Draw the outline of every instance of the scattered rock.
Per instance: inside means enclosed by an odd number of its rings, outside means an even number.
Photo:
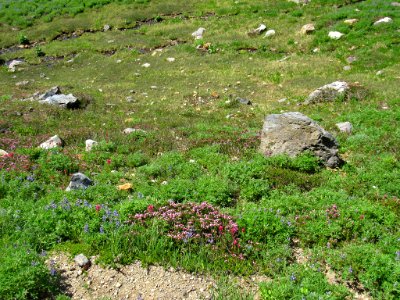
[[[353,56],[350,56],[346,58],[346,61],[351,64],[352,63],[356,61],[357,61],[357,57]]]
[[[124,135],[125,134],[129,134],[134,132],[138,132],[145,133],[145,131],[141,129],[129,128],[127,128],[123,130]]]
[[[311,24],[307,24],[302,27],[300,32],[304,35],[313,33],[315,30],[315,28],[314,24],[310,23]]]
[[[377,77],[378,76],[383,75],[384,71],[382,70],[380,70],[376,72]]]
[[[76,255],[74,259],[75,263],[80,267],[85,270],[88,270],[91,265],[91,261],[83,254],[78,254],[80,255]]]
[[[349,122],[340,122],[342,123],[337,123],[336,125],[340,132],[342,132],[346,133],[351,134],[353,128],[351,123]]]
[[[149,66],[150,68],[150,63],[145,63],[141,65],[143,66],[142,67],[148,68]]]
[[[9,153],[4,150],[0,149],[0,157],[7,156],[8,154]]]
[[[383,18],[382,18],[375,22],[374,23],[375,26],[381,24],[386,23],[390,23],[394,21],[389,17],[385,17]]]
[[[343,21],[345,24],[349,25],[353,25],[358,22],[358,19],[354,19],[356,18],[352,19],[347,19]]]
[[[237,96],[236,101],[242,104],[248,105],[252,105],[252,102],[249,100],[244,98],[238,97]]]
[[[56,105],[64,108],[68,108],[70,109],[75,108],[79,108],[80,104],[80,102],[78,98],[71,94],[66,95],[64,94],[58,94],[47,98],[44,100],[40,100],[39,103],[45,104]]]
[[[109,24],[105,24],[103,28],[104,33],[105,32],[111,29],[111,26]]]
[[[85,141],[85,150],[88,152],[92,150],[97,144],[98,146],[98,142],[90,139],[89,139]]]
[[[271,29],[266,32],[264,37],[271,37],[275,35],[276,34],[275,30]]]
[[[302,4],[304,5],[309,3],[310,2],[312,1],[310,0],[288,0],[289,2],[293,2],[298,4]]]
[[[61,138],[57,135],[55,135],[53,136],[44,142],[39,145],[40,148],[45,149],[50,149],[59,147],[63,147],[64,143]]]
[[[392,2],[391,5],[395,7],[400,7],[400,2]]]
[[[71,177],[71,179],[69,185],[66,189],[66,191],[68,191],[80,189],[85,189],[92,185],[93,185],[93,181],[90,179],[85,175],[81,173],[74,173]]]
[[[25,86],[29,84],[29,81],[27,80],[22,81],[18,82],[14,85],[19,86]]]
[[[196,39],[202,39],[203,37],[203,35],[206,30],[205,28],[202,27],[198,28],[194,33],[193,31],[192,36]]]
[[[267,29],[266,25],[262,24],[261,23],[259,27],[248,32],[249,37],[250,36],[254,36],[259,35]]]
[[[358,83],[354,83],[350,84],[346,82],[342,81],[338,81],[325,85],[312,92],[309,96],[304,103],[305,104],[333,101],[340,98],[347,100],[353,98],[358,99],[356,100],[361,100],[366,97],[367,90]]]
[[[132,184],[130,183],[124,183],[126,184],[119,185],[117,186],[118,190],[122,190],[127,191],[132,189]]]
[[[44,100],[48,98],[57,94],[60,94],[61,92],[60,88],[58,86],[54,86],[56,87],[53,87],[47,91],[43,94],[42,93],[39,97],[39,99]]]
[[[169,62],[174,62],[175,60],[176,59],[172,57],[168,57],[167,60]]]
[[[343,69],[344,71],[348,71],[351,70],[351,66],[344,66]]]
[[[268,115],[265,119],[262,131],[260,151],[267,156],[286,154],[292,157],[296,156],[306,151],[310,151],[320,158],[323,163],[328,167],[333,168],[339,167],[343,162],[338,155],[338,145],[335,139],[330,133],[326,131],[314,121],[308,117],[298,112],[290,112],[288,113]]]
[[[337,81],[323,86],[312,92],[309,96],[305,102],[305,104],[323,102],[328,101],[332,101],[338,98],[339,97],[344,97],[346,93],[349,89],[349,86],[347,82],[341,81]]]
[[[8,66],[8,70],[11,72],[15,72],[17,70],[16,67],[21,65],[25,63],[23,60],[20,60],[16,59],[18,60],[13,60],[10,62],[9,62]]]
[[[331,33],[330,31],[328,35],[329,37],[329,38],[337,40],[341,38],[344,34],[340,32],[336,31],[331,31]]]

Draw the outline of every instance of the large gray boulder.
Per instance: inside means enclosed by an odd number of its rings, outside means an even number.
[[[50,89],[43,94],[39,96],[38,101],[39,99],[39,103],[59,106],[65,108],[79,108],[81,103],[79,99],[73,95],[71,94],[62,94],[60,88],[56,86]]]
[[[284,154],[294,157],[306,151],[310,151],[320,158],[323,163],[328,167],[333,168],[339,167],[343,162],[338,154],[338,144],[333,136],[314,121],[308,117],[298,112],[288,112],[288,113],[268,115],[265,119],[262,132],[260,150],[264,155],[269,156]]]
[[[68,191],[80,189],[85,189],[92,185],[93,185],[93,181],[90,179],[85,175],[81,173],[74,173],[71,177],[71,179],[69,185],[66,189],[66,191]]]

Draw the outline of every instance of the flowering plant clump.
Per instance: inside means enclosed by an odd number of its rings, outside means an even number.
[[[166,235],[174,240],[186,243],[195,243],[205,245],[212,245],[214,249],[221,248],[226,248],[234,257],[245,258],[241,252],[241,234],[245,232],[245,228],[240,228],[230,215],[224,214],[207,202],[197,203],[176,203],[171,200],[168,204],[157,209],[153,205],[149,205],[144,213],[129,216],[128,224],[135,224],[146,225],[150,220],[155,219],[165,221],[167,225],[167,230]]]

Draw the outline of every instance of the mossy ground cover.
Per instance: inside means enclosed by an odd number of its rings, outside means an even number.
[[[44,267],[44,251],[63,250],[72,253],[98,254],[105,264],[127,264],[139,258],[143,263],[178,267],[215,276],[261,274],[273,279],[260,285],[263,299],[341,299],[352,296],[347,287],[361,285],[375,299],[397,299],[400,293],[400,239],[399,222],[400,168],[398,142],[400,138],[399,75],[399,24],[400,8],[391,6],[391,1],[313,1],[305,7],[284,1],[79,1],[83,9],[74,10],[74,1],[34,1],[35,9],[27,9],[28,3],[0,1],[0,61],[24,58],[26,64],[12,74],[5,65],[0,68],[0,147],[11,154],[0,159],[0,299],[55,298],[60,293],[55,272]],[[266,114],[301,110],[336,136],[340,144],[340,153],[347,163],[339,170],[324,169],[315,158],[307,153],[297,158],[277,157],[264,158],[257,150],[263,118]],[[135,221],[135,215],[161,210],[173,203],[209,203],[216,213],[226,214],[239,227],[237,231],[210,225],[213,240],[191,239],[194,232],[185,230],[185,240],[171,238],[172,223],[162,218],[150,218],[144,223]],[[363,101],[351,100],[305,106],[299,105],[312,90],[338,79],[360,83],[369,91]],[[87,99],[84,109],[70,110],[19,100],[57,85],[65,92],[80,95]],[[95,185],[83,191],[65,192],[71,173],[81,171],[94,180]],[[53,134],[61,135],[66,145],[63,149],[44,151],[36,147]],[[270,38],[248,36],[247,32],[263,23],[278,33]],[[338,132],[335,123],[349,120],[355,127],[351,135]],[[220,291],[220,299],[240,298],[227,282],[227,287]],[[342,280],[338,283],[329,282],[324,273],[327,264]],[[310,22],[316,25],[315,33],[305,36],[299,33],[302,26]],[[307,254],[307,262],[299,263],[293,257],[298,246]],[[200,27],[207,28],[203,39],[195,42],[190,34]],[[84,143],[89,138],[100,142],[92,152],[85,152]],[[331,40],[326,36],[331,29],[346,33],[340,40]],[[392,23],[373,26],[374,21],[386,16],[393,18]],[[145,130],[126,135],[121,132],[127,126]],[[117,185],[131,182],[132,191],[118,191]],[[236,102],[236,96],[248,99],[254,103],[248,106]],[[191,218],[189,213],[178,205],[173,212]],[[352,18],[360,19],[354,26],[346,25],[343,21]],[[196,46],[208,44],[208,49],[200,50]],[[104,24],[110,24],[111,30],[103,31]],[[24,48],[15,47],[22,42],[29,45]],[[353,63],[348,62],[349,56],[357,57]],[[15,85],[24,80],[30,81],[25,85]],[[65,9],[53,9],[60,4]]]

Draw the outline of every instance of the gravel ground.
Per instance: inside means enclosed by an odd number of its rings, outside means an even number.
[[[205,276],[201,276],[175,270],[171,268],[167,270],[159,266],[151,266],[147,268],[142,267],[140,262],[121,267],[119,270],[101,267],[95,263],[96,257],[90,257],[92,264],[87,271],[82,270],[66,253],[58,253],[51,256],[48,263],[52,260],[57,271],[61,274],[63,282],[65,293],[73,299],[86,300],[111,299],[126,300],[175,299],[213,299],[212,291],[217,285],[213,279]],[[234,278],[240,288],[243,288],[252,293],[257,294],[258,287],[257,283],[266,279],[252,276],[251,278]],[[255,299],[260,298],[256,294]]]

